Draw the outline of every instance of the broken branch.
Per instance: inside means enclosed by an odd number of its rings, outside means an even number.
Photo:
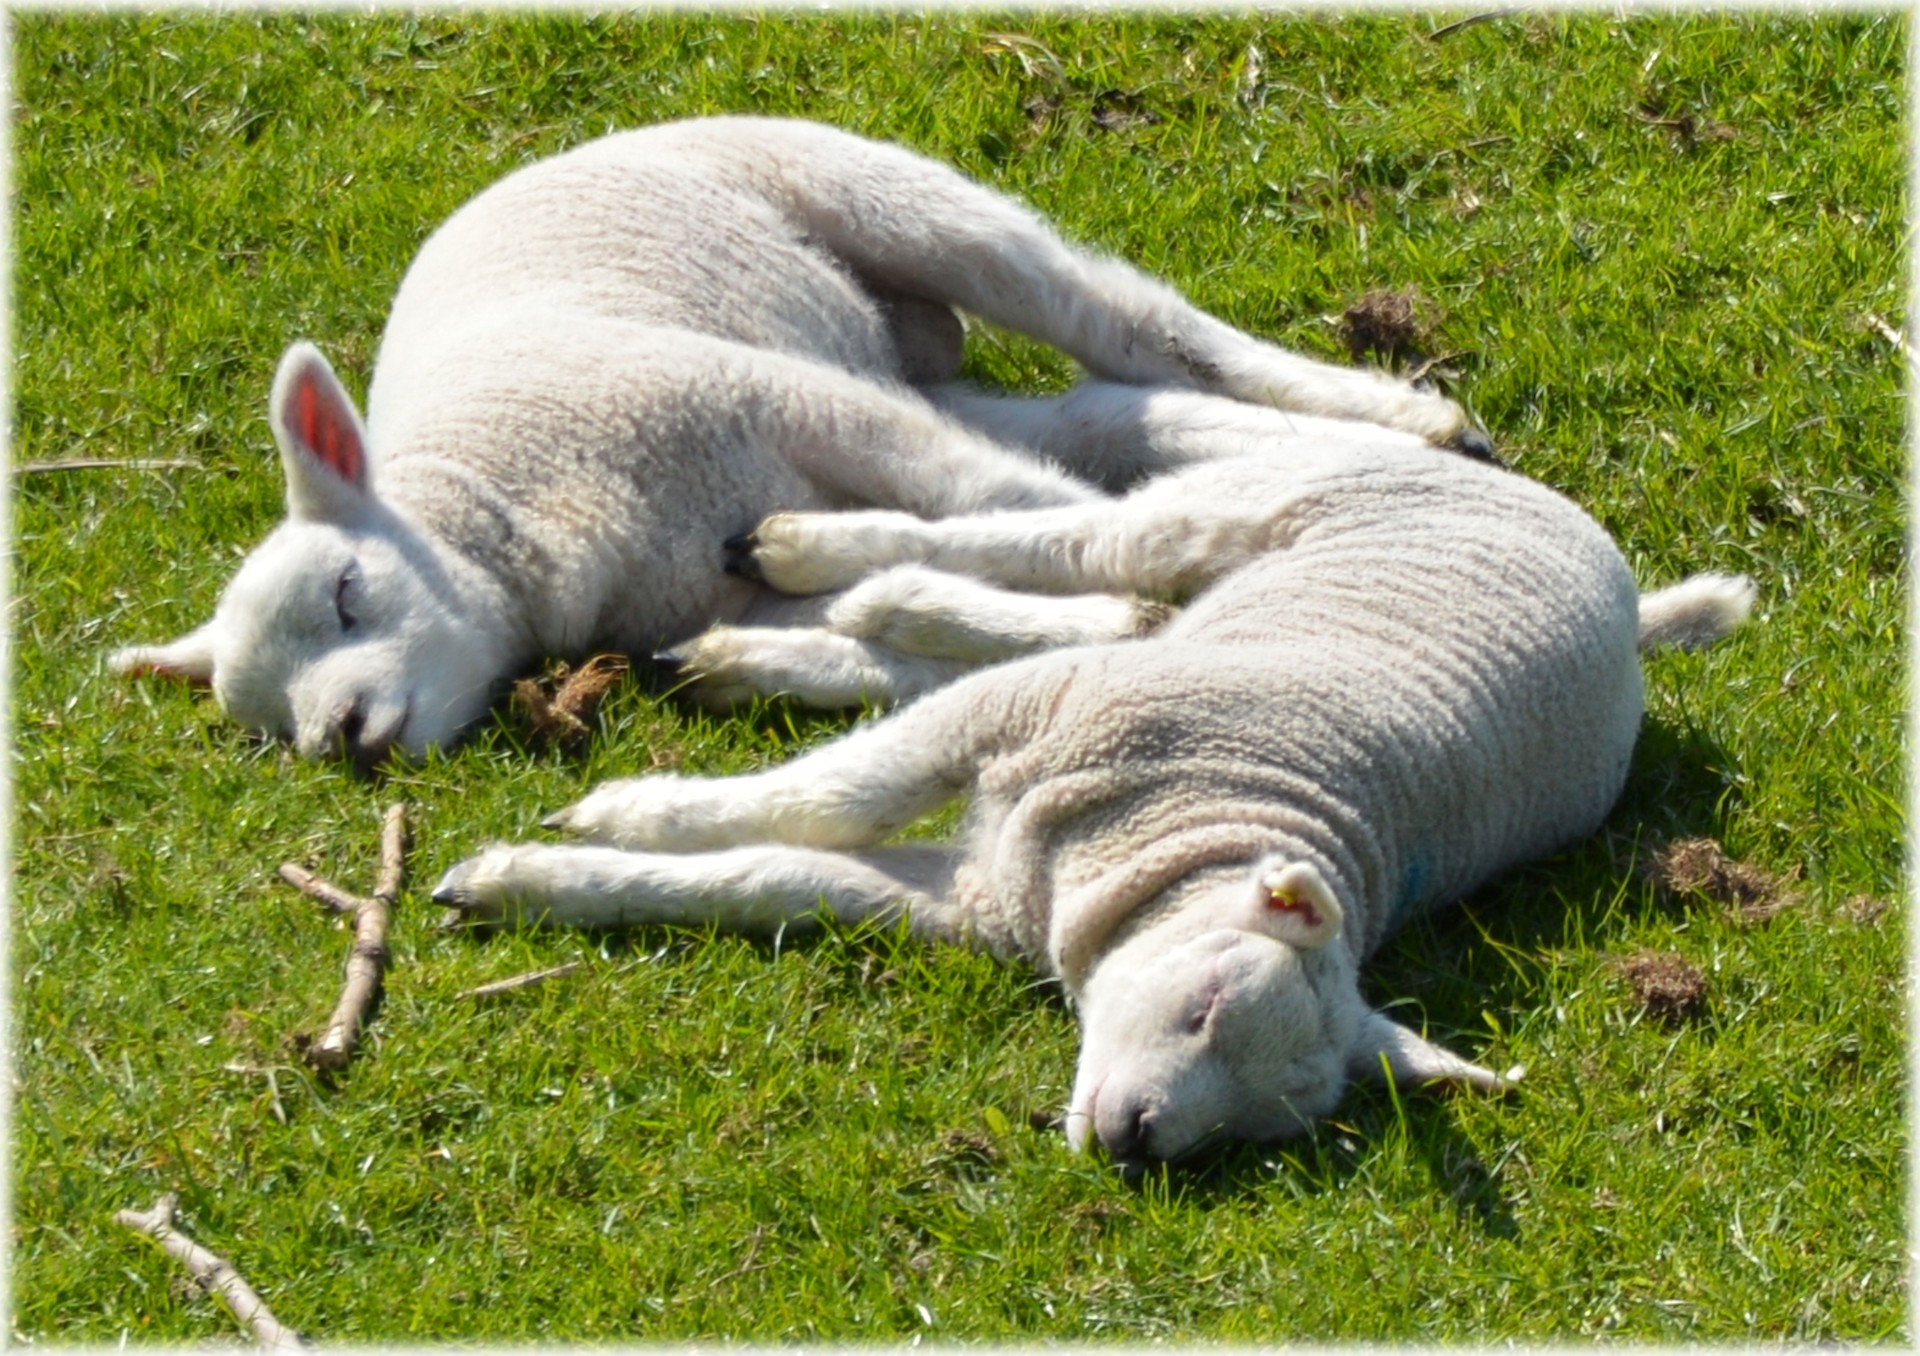
[[[195,1284],[219,1297],[238,1320],[248,1328],[257,1343],[272,1350],[305,1350],[309,1345],[302,1335],[278,1321],[261,1297],[225,1259],[209,1251],[178,1230],[176,1223],[177,1195],[166,1192],[148,1212],[121,1210],[114,1217],[119,1224],[154,1239],[166,1254],[185,1267]]]
[[[1437,42],[1453,33],[1474,25],[1506,18],[1518,12],[1515,8],[1502,8],[1486,12],[1474,14],[1438,27],[1426,34],[1427,40]]]
[[[305,1058],[314,1068],[333,1072],[345,1067],[355,1051],[359,1036],[377,1003],[389,954],[386,939],[391,910],[403,880],[406,831],[404,804],[395,804],[386,811],[381,840],[381,864],[372,896],[361,897],[340,889],[297,864],[285,863],[278,869],[281,878],[335,912],[349,917],[355,937],[346,965],[346,980],[342,995],[322,1036],[305,1049]]]
[[[484,1000],[522,989],[536,986],[549,980],[572,974],[580,968],[582,962],[572,961],[556,967],[523,974],[485,984],[463,992],[456,997],[460,999]]]
[[[1908,354],[1908,343],[1904,334],[1875,312],[1868,312],[1865,317],[1865,323],[1897,352],[1903,355]]]
[[[17,478],[40,475],[93,470],[122,470],[203,469],[203,463],[191,459],[146,458],[119,459],[78,457],[65,459],[25,463],[12,468],[12,474]]]

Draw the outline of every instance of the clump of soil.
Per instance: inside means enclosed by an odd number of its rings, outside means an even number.
[[[1357,360],[1370,353],[1378,354],[1390,364],[1412,360],[1427,341],[1431,327],[1424,299],[1414,289],[1377,289],[1363,294],[1346,309],[1341,318],[1341,336],[1353,358]]]
[[[1681,839],[1652,854],[1643,864],[1643,874],[1669,897],[1685,902],[1699,898],[1730,911],[1746,924],[1762,924],[1798,901],[1790,881],[1754,865],[1731,859],[1713,839]]]
[[[1675,953],[1643,951],[1622,961],[1619,968],[1645,1013],[1668,1025],[1678,1025],[1698,1020],[1705,1014],[1707,985],[1703,972]]]
[[[1850,898],[1839,907],[1840,914],[1852,922],[1863,925],[1873,925],[1889,907],[1888,902],[1867,894],[1859,894]]]
[[[1680,145],[1690,149],[1706,142],[1724,142],[1742,140],[1742,135],[1737,127],[1687,110],[1668,116],[1657,100],[1648,100],[1635,110],[1635,116],[1648,125],[1663,129]]]
[[[1001,1154],[990,1137],[981,1133],[952,1129],[941,1134],[939,1141],[940,1151],[951,1160],[975,1166],[991,1166],[1000,1162]]]
[[[604,697],[628,670],[627,661],[619,655],[601,654],[574,668],[559,662],[540,677],[519,679],[513,689],[513,705],[526,721],[531,739],[538,745],[569,745],[581,741],[590,732],[588,723]]]
[[[1138,92],[1119,90],[1107,90],[1095,97],[1092,109],[1092,120],[1095,126],[1106,132],[1124,132],[1139,127],[1156,125],[1162,121],[1160,115],[1147,106]]]

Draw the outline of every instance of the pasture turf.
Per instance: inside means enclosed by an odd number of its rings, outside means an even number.
[[[228,1334],[230,1318],[111,1216],[178,1190],[186,1228],[240,1266],[288,1324],[331,1342],[682,1341],[1899,1341],[1908,1335],[1905,878],[1908,25],[1894,12],[1799,14],[1310,15],[244,15],[17,13],[12,18],[10,1333],[31,1343],[205,1342]],[[425,889],[482,841],[524,836],[596,778],[666,766],[713,773],[762,765],[845,725],[771,706],[729,721],[695,716],[641,681],[617,689],[581,753],[535,749],[506,715],[460,748],[368,781],[261,746],[188,690],[115,681],[105,651],[193,625],[281,506],[263,401],[281,347],[311,337],[362,393],[390,294],[425,232],[511,167],[620,126],[742,110],[810,116],[912,144],[1029,200],[1076,238],[1134,260],[1241,326],[1321,355],[1341,354],[1339,314],[1369,291],[1413,289],[1420,359],[1434,359],[1513,464],[1589,505],[1651,585],[1703,568],[1751,572],[1761,592],[1755,625],[1713,653],[1651,661],[1649,726],[1624,799],[1602,834],[1408,930],[1370,972],[1371,994],[1487,1064],[1527,1066],[1523,1093],[1501,1102],[1354,1092],[1316,1135],[1130,1181],[1044,1127],[1067,1097],[1076,1036],[1058,995],[1011,967],[865,930],[774,946],[696,933],[475,937],[439,930]],[[396,914],[390,989],[363,1057],[336,1079],[304,1072],[292,1037],[321,1023],[338,989],[346,936],[273,876],[288,858],[364,889],[383,805],[399,797],[415,812],[413,870]],[[1639,866],[1662,844],[1700,836],[1773,879],[1777,912],[1661,892]],[[1022,390],[1061,386],[1068,366],[1025,341],[985,332],[971,341],[971,374]],[[486,1005],[458,996],[477,983],[576,959],[574,975]],[[1646,975],[1678,976],[1690,1000],[1647,1007]]]

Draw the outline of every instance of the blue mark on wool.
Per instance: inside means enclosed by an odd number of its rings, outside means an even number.
[[[1430,874],[1430,864],[1425,854],[1416,853],[1408,861],[1403,873],[1399,896],[1394,908],[1394,919],[1398,921],[1424,902],[1424,894]]]

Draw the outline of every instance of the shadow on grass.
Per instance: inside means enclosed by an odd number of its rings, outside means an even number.
[[[1421,1166],[1461,1219],[1473,1223],[1488,1237],[1514,1243],[1523,1242],[1511,1194],[1502,1179],[1506,1155],[1489,1164],[1479,1146],[1455,1124],[1446,1106],[1448,1095],[1403,1095],[1378,1087],[1353,1087],[1334,1116],[1318,1123],[1310,1134],[1278,1144],[1226,1143],[1182,1162],[1132,1171],[1114,1170],[1115,1181],[1138,1193],[1162,1193],[1188,1207],[1207,1209],[1270,1198],[1277,1176],[1295,1198],[1308,1199],[1353,1191],[1379,1172],[1378,1161],[1383,1155],[1401,1156]]]

